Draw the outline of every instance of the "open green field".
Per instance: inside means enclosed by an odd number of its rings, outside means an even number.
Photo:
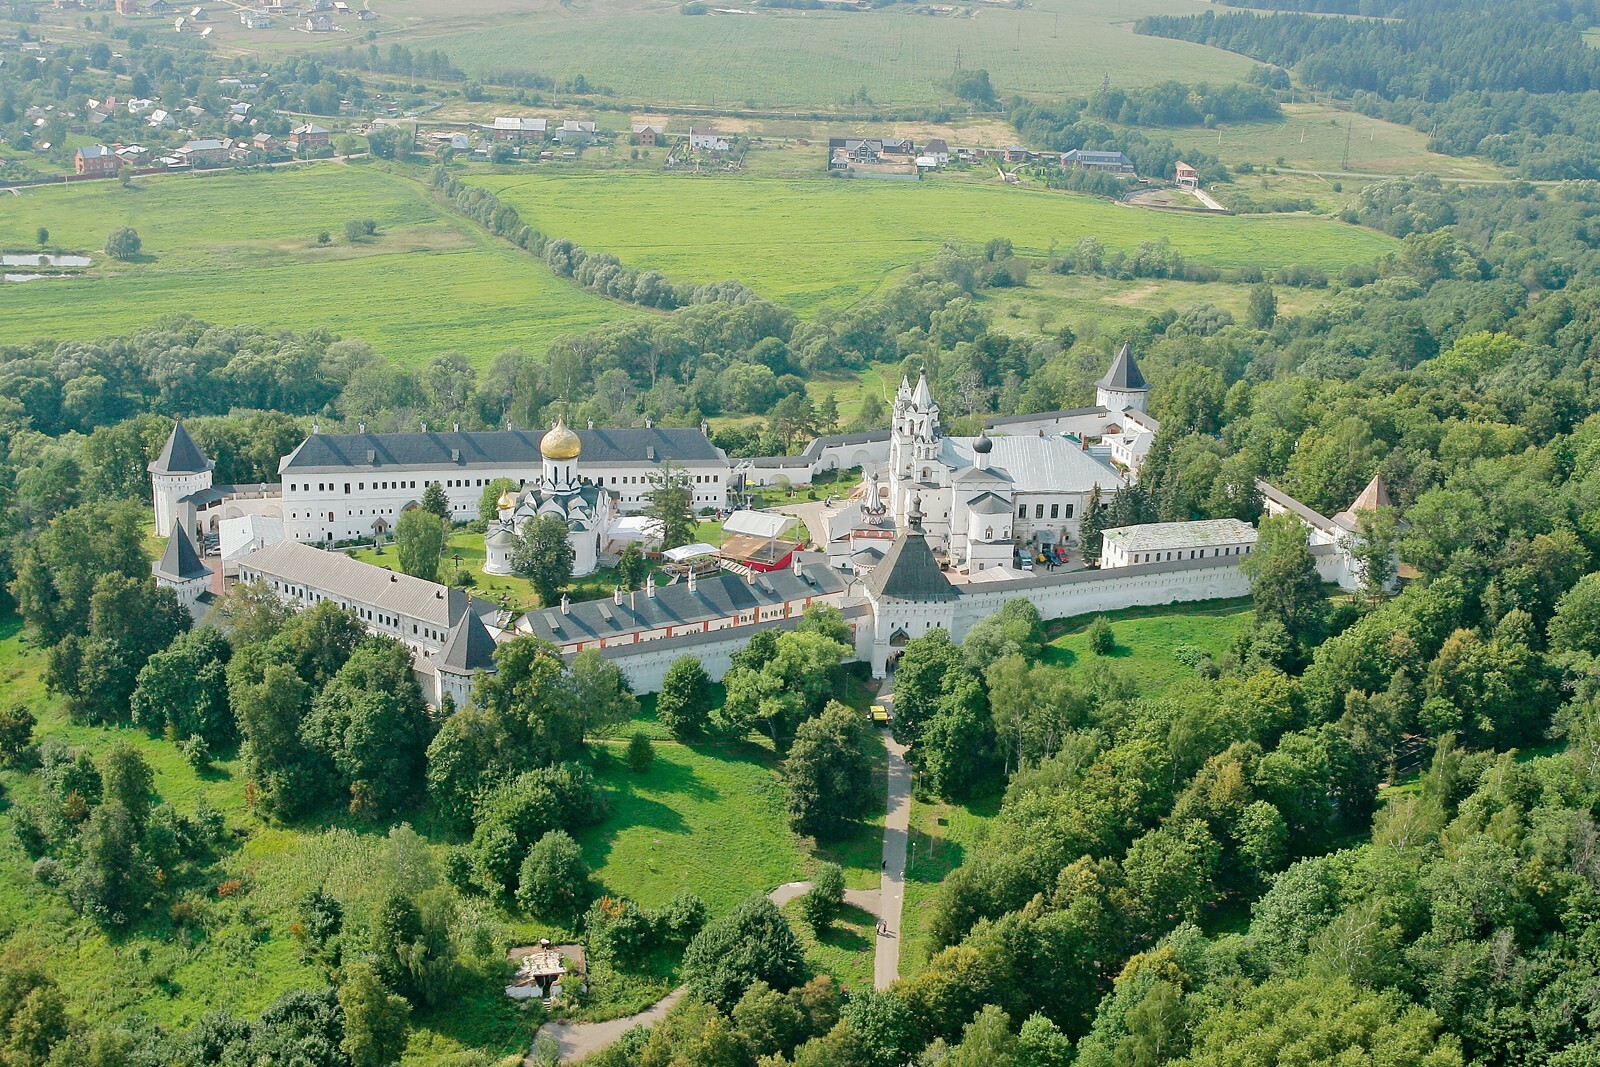
[[[1446,156],[1427,150],[1428,136],[1419,130],[1320,104],[1283,104],[1284,117],[1281,121],[1224,123],[1211,130],[1193,127],[1163,127],[1144,130],[1150,135],[1168,138],[1181,148],[1192,148],[1211,153],[1231,166],[1244,162],[1269,166],[1281,158],[1285,167],[1321,171],[1409,175],[1425,171],[1448,177],[1495,179],[1505,176],[1499,168],[1476,158]],[[1348,167],[1345,157],[1348,143]]]
[[[997,330],[1017,336],[1042,336],[1057,333],[1062,325],[1069,325],[1078,337],[1089,339],[1101,334],[1122,334],[1136,327],[1151,315],[1168,309],[1182,313],[1195,305],[1211,304],[1230,312],[1239,323],[1246,320],[1250,285],[1240,283],[1214,282],[1205,283],[1166,279],[1142,279],[1120,280],[1101,276],[1063,275],[1037,270],[1031,273],[1027,286],[985,291],[981,296],[981,305],[992,310],[992,326]],[[1275,287],[1280,314],[1302,314],[1319,304],[1327,290]]]
[[[1206,217],[1137,209],[1082,195],[1004,186],[928,181],[912,184],[820,178],[810,181],[713,180],[674,175],[480,174],[468,180],[497,193],[546,234],[569,237],[590,250],[614,253],[628,266],[658,269],[672,277],[708,282],[734,277],[765,296],[805,312],[824,302],[847,303],[871,293],[893,272],[931,259],[948,239],[979,243],[994,237],[1010,237],[1019,253],[1042,256],[1088,235],[1110,246],[1131,250],[1143,241],[1166,238],[1189,259],[1222,267],[1308,265],[1335,271],[1351,261],[1370,260],[1395,246],[1391,238],[1321,217]]]
[[[1253,611],[1249,598],[1147,608],[1134,608],[1105,614],[1112,624],[1116,646],[1106,659],[1133,683],[1142,697],[1157,697],[1172,688],[1193,680],[1195,671],[1173,655],[1178,649],[1197,649],[1217,659],[1252,625]],[[1049,631],[1057,635],[1046,650],[1044,662],[1067,667],[1092,661],[1086,631],[1095,615],[1051,622]]]
[[[540,350],[556,337],[643,313],[598,297],[552,275],[542,263],[445,212],[419,183],[370,166],[326,164],[291,171],[141,178],[130,189],[108,182],[26,190],[0,199],[0,247],[32,251],[39,226],[50,229],[52,247],[92,253],[96,263],[82,280],[47,280],[0,285],[0,344],[41,338],[87,339],[139,329],[164,316],[182,312],[225,325],[245,323],[297,331],[324,326],[344,336],[364,338],[397,363],[419,365],[447,350],[459,351],[480,365],[510,346]],[[98,253],[111,228],[132,225],[143,239],[143,256],[137,262],[119,263]],[[377,220],[380,234],[353,244],[344,238],[344,223],[352,218]],[[328,247],[317,246],[318,231],[333,235]]]
[[[1234,80],[1248,73],[1248,59],[1185,42],[1135,37],[1129,26],[1139,15],[1192,12],[1187,0],[1038,0],[1025,6],[979,2],[956,4],[949,15],[917,14],[907,5],[865,12],[753,10],[731,0],[709,2],[706,16],[684,16],[678,3],[611,0],[376,0],[376,23],[347,22],[350,33],[314,40],[285,28],[261,35],[221,29],[224,48],[268,51],[348,44],[356,33],[375,28],[383,41],[401,41],[413,48],[443,49],[467,74],[483,78],[511,68],[535,69],[562,82],[580,75],[629,99],[663,103],[827,107],[861,90],[877,104],[924,104],[949,98],[940,84],[957,68],[987,69],[1001,93],[1085,91],[1099,85],[1108,70],[1119,84],[1149,84],[1183,71],[1187,80]]]

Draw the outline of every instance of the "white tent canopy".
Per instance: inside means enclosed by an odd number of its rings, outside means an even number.
[[[724,531],[729,534],[743,535],[766,538],[777,538],[786,529],[796,521],[795,516],[768,511],[738,510],[731,513],[723,524]]]
[[[696,557],[715,554],[718,550],[716,546],[703,542],[699,542],[667,550],[663,554],[663,559],[670,563],[675,563]]]

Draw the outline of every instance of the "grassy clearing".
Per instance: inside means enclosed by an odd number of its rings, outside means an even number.
[[[984,291],[980,302],[993,309],[992,322],[995,329],[1018,336],[1056,335],[1065,324],[1080,338],[1090,339],[1101,334],[1118,335],[1141,324],[1149,315],[1170,309],[1181,313],[1195,305],[1213,304],[1230,312],[1239,323],[1246,320],[1250,285],[1223,282],[1201,283],[1163,279],[1121,280],[1097,276],[1063,275],[1034,270],[1026,287]],[[1325,290],[1276,287],[1280,314],[1300,314],[1310,310],[1323,300]]]
[[[1218,659],[1251,624],[1253,615],[1249,598],[1189,604],[1127,609],[1106,614],[1112,622],[1116,645],[1108,660],[1134,683],[1142,697],[1155,697],[1175,686],[1186,685],[1194,679],[1194,671],[1173,656],[1179,648],[1198,648]],[[1050,623],[1050,632],[1056,635],[1045,652],[1045,662],[1068,667],[1092,660],[1085,631],[1096,616],[1084,616]]]
[[[1090,197],[1042,190],[930,180],[913,185],[818,178],[811,181],[713,180],[671,175],[483,174],[469,180],[495,192],[547,233],[569,237],[591,250],[611,252],[631,266],[655,268],[671,276],[706,282],[735,277],[767,297],[805,313],[824,301],[843,305],[873,293],[894,272],[931,259],[948,239],[978,244],[994,237],[1009,237],[1021,254],[1044,256],[1085,236],[1096,236],[1108,246],[1131,250],[1143,241],[1166,238],[1189,259],[1225,267],[1301,264],[1336,270],[1352,260],[1368,260],[1394,246],[1388,237],[1330,220],[1310,217],[1202,217],[1124,207]]]
[[[1282,121],[1226,123],[1210,130],[1191,127],[1157,128],[1145,132],[1168,138],[1181,147],[1192,147],[1216,155],[1226,163],[1272,164],[1282,158],[1284,167],[1313,170],[1389,174],[1411,174],[1426,171],[1445,176],[1472,178],[1500,178],[1505,172],[1480,159],[1445,156],[1427,150],[1428,135],[1412,128],[1318,104],[1286,104]]]
[[[846,903],[831,925],[818,936],[801,920],[799,900],[786,904],[782,910],[796,934],[813,969],[818,973],[832,976],[848,990],[859,991],[872,989],[874,981],[874,956],[877,919],[869,911]]]
[[[439,572],[441,581],[454,582],[458,572],[470,575],[471,584],[465,587],[471,595],[498,602],[516,609],[529,610],[543,606],[527,579],[512,575],[489,575],[483,569],[486,558],[484,535],[462,526],[449,534]],[[568,595],[573,602],[610,597],[619,580],[615,568],[600,568],[592,574],[574,579],[568,588]],[[398,558],[393,545],[389,543],[380,548],[365,548],[349,553],[353,559],[394,570],[398,566]]]
[[[981,798],[963,806],[913,798],[910,819],[909,848],[902,919],[901,974],[905,978],[920,973],[926,965],[932,949],[929,933],[933,904],[940,882],[964,861],[971,849],[981,841],[987,824],[999,810],[1000,797]]]
[[[61,249],[95,253],[115,226],[133,225],[144,240],[141,260],[122,264],[97,254],[85,278],[0,285],[0,344],[39,338],[86,339],[143,328],[160,317],[184,312],[225,325],[239,323],[298,330],[324,326],[348,337],[365,338],[395,362],[418,366],[444,351],[457,350],[481,366],[508,346],[540,351],[557,336],[643,313],[605,300],[553,276],[544,265],[444,211],[419,183],[374,167],[327,164],[291,171],[143,178],[126,190],[114,182],[36,189],[0,201],[0,247],[32,249],[36,228],[46,226]],[[350,244],[342,230],[351,217],[377,220],[380,235]],[[318,246],[317,233],[326,230],[333,236],[329,246]]]

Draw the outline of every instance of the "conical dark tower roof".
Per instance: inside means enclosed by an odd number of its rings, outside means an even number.
[[[1096,383],[1100,387],[1111,390],[1132,391],[1149,389],[1132,354],[1130,344],[1124,342],[1107,374]]]
[[[480,617],[469,607],[463,614],[461,619],[451,631],[441,652],[438,664],[441,668],[464,674],[478,669],[493,670],[495,665],[493,658],[496,644]]]
[[[958,595],[934,558],[920,525],[920,502],[914,502],[907,529],[898,536],[882,560],[872,570],[865,580],[866,586],[877,599],[885,597],[916,601],[944,601],[956,599]]]
[[[150,473],[166,475],[202,473],[213,469],[215,465],[199,448],[182,423],[178,419],[160,454],[147,468]]]
[[[210,576],[213,572],[200,559],[194,545],[181,522],[175,520],[162,557],[152,571],[156,576],[175,581],[185,581]]]

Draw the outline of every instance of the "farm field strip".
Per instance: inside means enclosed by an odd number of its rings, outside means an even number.
[[[1372,259],[1395,245],[1388,237],[1324,218],[1268,216],[1204,217],[1129,208],[1091,197],[1050,191],[930,180],[913,185],[862,180],[718,180],[669,175],[477,174],[466,180],[495,192],[548,235],[568,237],[590,250],[614,253],[629,267],[658,269],[674,278],[708,283],[734,277],[763,295],[805,313],[823,302],[848,302],[870,293],[893,271],[931,260],[948,239],[977,243],[996,237],[1009,237],[1021,253],[1040,257],[1090,235],[1111,247],[1132,251],[1141,241],[1167,238],[1188,259],[1221,267],[1305,265],[1336,271],[1349,262]]]

